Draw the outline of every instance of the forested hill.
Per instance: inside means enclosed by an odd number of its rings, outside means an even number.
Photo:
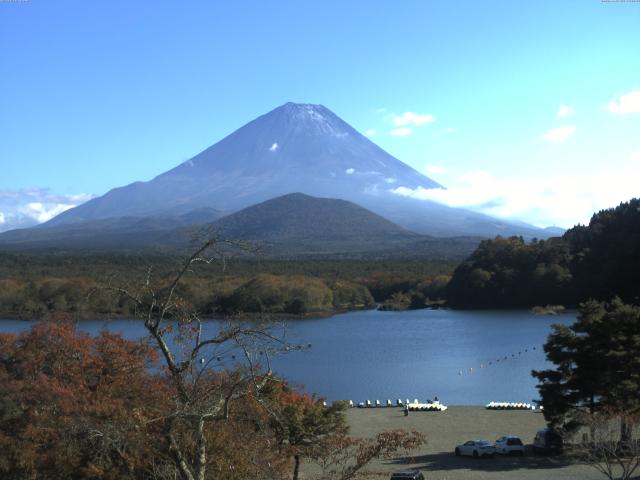
[[[447,289],[447,304],[459,308],[527,308],[537,305],[560,304],[570,307],[588,299],[607,300],[617,295],[627,302],[640,304],[640,199],[634,199],[615,208],[601,211],[593,216],[588,226],[577,226],[569,230],[561,237],[527,243],[520,237],[500,238],[483,241],[479,246],[455,271]]]

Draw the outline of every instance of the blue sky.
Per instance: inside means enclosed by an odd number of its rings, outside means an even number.
[[[587,221],[594,210],[611,206],[639,194],[640,160],[640,3],[581,1],[414,1],[394,2],[294,1],[174,2],[152,1],[32,1],[0,2],[0,228],[4,229],[26,218],[41,221],[71,205],[130,182],[149,179],[196,154],[255,117],[287,101],[322,103],[392,154],[449,188],[445,191],[402,191],[396,192],[538,224],[568,226]]]

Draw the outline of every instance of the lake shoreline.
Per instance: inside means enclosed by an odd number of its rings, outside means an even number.
[[[275,313],[270,313],[244,312],[233,315],[225,315],[213,314],[199,315],[200,320],[234,321],[232,320],[245,321],[266,319],[274,321],[301,320],[312,320],[332,317],[337,315],[354,312],[371,311],[376,311],[380,309],[378,304],[371,308],[366,308],[340,309],[310,312],[305,314]],[[143,318],[132,318],[131,315],[118,314],[88,313],[78,316],[71,312],[60,312],[61,315],[69,314],[74,322],[95,321],[93,320],[107,321],[114,320],[143,321]],[[52,321],[53,318],[29,317],[12,312],[0,312],[0,323],[4,320],[21,321],[27,322]]]

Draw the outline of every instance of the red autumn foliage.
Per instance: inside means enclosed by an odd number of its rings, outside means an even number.
[[[157,361],[155,352],[145,344],[125,340],[117,334],[104,332],[94,337],[76,330],[70,321],[36,325],[24,334],[0,334],[0,450],[4,453],[0,458],[0,477],[5,478],[106,478],[139,478],[148,468],[147,455],[153,455],[153,443],[147,440],[152,429],[146,424],[148,420],[161,414],[168,389],[158,377],[149,374],[146,367]]]

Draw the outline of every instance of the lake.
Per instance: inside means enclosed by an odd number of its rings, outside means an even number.
[[[308,391],[317,393],[329,400],[350,399],[356,402],[404,398],[424,400],[437,396],[443,403],[453,405],[483,405],[490,401],[529,402],[538,397],[535,380],[530,375],[531,370],[548,367],[542,348],[553,323],[571,324],[575,319],[575,312],[554,316],[537,316],[525,311],[481,311],[417,310],[401,312],[369,311],[353,312],[320,319],[291,321],[286,324],[286,334],[289,341],[312,347],[272,358],[272,369]],[[137,321],[82,321],[79,328],[94,334],[105,328],[122,333],[126,338],[135,339],[144,335],[144,327]],[[29,328],[30,321],[0,320],[0,331],[13,332]],[[207,327],[215,329],[219,323],[210,320]]]

